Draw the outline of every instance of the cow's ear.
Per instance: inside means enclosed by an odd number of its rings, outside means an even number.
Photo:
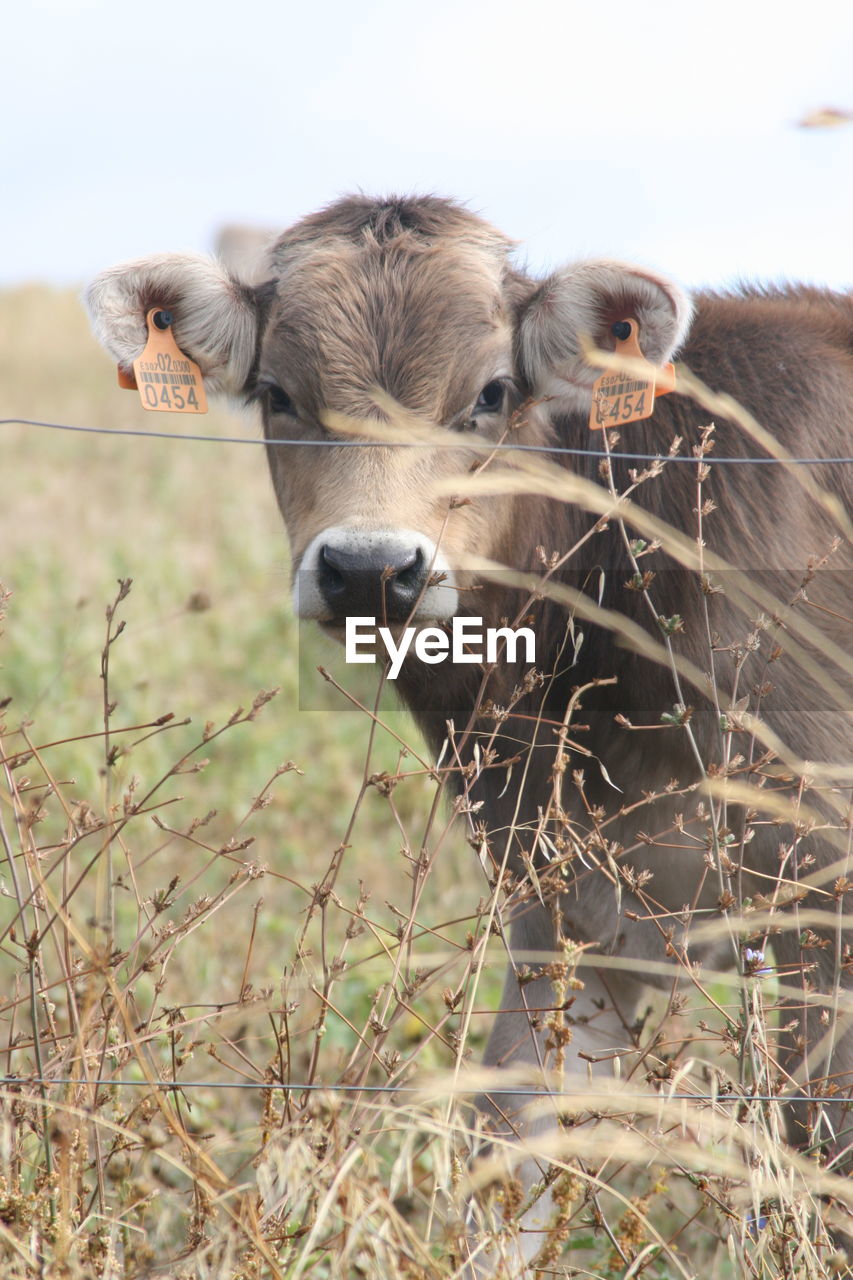
[[[606,259],[569,264],[546,279],[536,288],[521,316],[518,332],[519,356],[522,369],[536,396],[552,398],[554,410],[589,412],[593,384],[602,371],[587,364],[581,351],[584,340],[603,350],[613,351],[616,343],[611,328],[615,322],[633,318],[638,323],[640,346],[645,357],[658,366],[668,361],[687,334],[693,307],[684,292],[670,280],[635,267]]]
[[[85,295],[95,335],[121,366],[128,369],[143,350],[147,339],[146,314],[154,306],[172,312],[174,337],[181,350],[199,365],[209,391],[239,395],[255,360],[258,320],[253,289],[231,278],[215,261],[201,257],[175,254],[160,255],[120,264],[101,273],[89,286]]]

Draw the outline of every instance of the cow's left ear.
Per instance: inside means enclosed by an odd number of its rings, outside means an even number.
[[[152,306],[172,312],[174,337],[180,349],[199,365],[209,391],[240,395],[255,360],[258,326],[257,291],[233,278],[214,260],[188,255],[166,254],[119,264],[97,276],[85,293],[95,335],[124,369],[128,369],[144,349],[147,337],[146,314]]]
[[[667,362],[688,333],[693,306],[685,293],[671,281],[642,269],[609,260],[591,260],[565,266],[542,282],[531,296],[520,319],[518,331],[519,361],[535,396],[552,398],[555,410],[589,412],[593,384],[602,371],[587,364],[581,351],[584,340],[603,350],[614,351],[613,323],[633,318],[639,326],[639,343],[644,356],[656,366]]]

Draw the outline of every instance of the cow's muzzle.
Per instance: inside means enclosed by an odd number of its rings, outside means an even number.
[[[325,530],[312,541],[301,559],[295,582],[295,605],[299,617],[312,618],[332,626],[343,625],[347,617],[371,617],[381,623],[448,619],[456,613],[458,598],[453,573],[431,539],[410,530],[371,530],[358,527],[339,526]]]

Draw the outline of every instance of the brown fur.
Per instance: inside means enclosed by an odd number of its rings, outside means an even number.
[[[674,285],[620,264],[583,264],[534,282],[513,269],[507,239],[458,205],[432,198],[375,202],[358,196],[309,217],[279,238],[268,256],[269,283],[256,291],[257,347],[247,391],[274,379],[293,402],[297,417],[276,415],[262,395],[267,436],[328,437],[332,412],[379,421],[377,387],[426,421],[455,430],[458,449],[304,449],[269,446],[270,465],[296,563],[328,526],[413,528],[439,545],[452,566],[482,555],[517,569],[542,571],[536,549],[574,553],[556,576],[661,639],[640,595],[625,588],[633,572],[616,521],[593,533],[598,516],[570,503],[529,495],[476,496],[465,506],[450,505],[446,483],[460,483],[481,455],[465,445],[502,438],[512,409],[528,397],[551,397],[523,413],[512,439],[520,444],[597,447],[584,422],[593,375],[580,357],[580,328],[600,346],[612,348],[611,321],[633,313],[656,359],[665,359],[686,328],[690,308]],[[463,761],[473,759],[475,744],[494,740],[498,763],[522,756],[508,787],[505,768],[486,769],[469,793],[482,807],[493,864],[522,873],[529,857],[549,876],[534,836],[553,787],[554,723],[561,724],[573,689],[610,676],[619,683],[584,695],[577,736],[589,754],[570,757],[569,770],[584,769],[587,799],[612,814],[676,779],[683,788],[699,776],[684,730],[627,731],[613,722],[617,713],[637,725],[657,725],[677,700],[668,668],[630,651],[605,627],[579,614],[574,626],[585,635],[572,663],[568,606],[547,599],[534,604],[544,685],[522,698],[498,735],[483,701],[507,705],[524,670],[457,667],[428,668],[408,660],[397,685],[437,752],[453,720]],[[681,359],[713,389],[732,393],[792,455],[847,455],[853,414],[853,298],[812,289],[747,290],[730,296],[701,295]],[[685,621],[673,647],[703,672],[710,666],[704,608],[716,638],[715,672],[722,694],[735,686],[735,646],[755,630],[757,650],[738,685],[738,697],[768,677],[774,688],[759,698],[761,717],[800,760],[850,761],[850,672],[822,655],[827,642],[850,653],[850,546],[844,542],[778,627],[762,628],[729,594],[704,595],[696,577],[660,551],[641,563],[657,575],[651,589],[659,612]],[[630,1046],[629,1024],[645,967],[664,958],[661,929],[648,917],[693,905],[717,913],[721,881],[706,865],[706,818],[695,818],[695,795],[614,817],[607,829],[613,861],[653,873],[646,896],[620,892],[582,856],[570,860],[560,899],[563,933],[630,962],[627,970],[592,975],[574,1010],[575,1038],[568,1054]],[[781,602],[792,600],[811,560],[828,554],[837,529],[791,471],[776,465],[715,467],[703,488],[718,508],[704,521],[708,549],[757,580]],[[664,454],[677,434],[692,448],[710,415],[683,396],[661,398],[652,419],[624,428],[619,449]],[[638,506],[695,540],[696,468],[676,463],[635,495]],[[772,890],[784,831],[759,822],[739,869],[725,879],[737,896]],[[540,1061],[543,1041],[523,1013],[498,1016],[486,1058],[491,1064]],[[552,952],[557,944],[551,912],[529,893],[514,915],[512,951]],[[693,732],[704,763],[719,764],[723,747],[717,711],[702,687],[688,687]],[[809,1072],[821,1084],[820,1007],[798,999],[800,1046],[788,1044],[781,1065],[796,1074],[803,1044],[810,1045]],[[481,613],[492,625],[517,613],[527,594],[491,578],[464,612]],[[831,889],[838,848],[815,831],[784,865],[789,880],[808,873],[795,862],[805,851],[815,859],[811,880]],[[498,375],[512,375],[516,390],[502,413],[471,418],[479,390]],[[757,447],[738,426],[717,416],[714,454],[747,458]],[[546,978],[520,989],[511,963],[503,1003],[507,1010],[552,999]],[[850,468],[827,465],[810,470],[814,479],[851,510]],[[849,1006],[844,1006],[831,1072],[846,1085],[853,1061]],[[565,781],[566,823],[594,849],[594,824]],[[796,930],[788,927],[774,939],[779,964],[794,971],[802,959]],[[820,664],[812,679],[793,657],[766,664],[777,638]],[[558,458],[566,472],[599,481],[597,459]],[[815,989],[829,989],[832,950],[816,952]],[[839,798],[815,792],[807,802],[838,824]],[[683,839],[662,838],[676,809],[687,812]],[[785,633],[800,617],[816,629],[809,640]],[[735,747],[757,758],[761,748],[742,732]],[[627,485],[630,465],[616,460],[616,488]],[[613,1007],[597,1013],[592,1001],[604,991]],[[690,957],[713,952],[690,943]],[[744,816],[735,818],[735,849]],[[805,906],[827,901],[812,893]]]

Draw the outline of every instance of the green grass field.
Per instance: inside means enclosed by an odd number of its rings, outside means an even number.
[[[489,936],[490,888],[437,787],[413,722],[390,702],[376,723],[341,699],[336,710],[299,710],[300,673],[322,659],[344,679],[340,655],[326,647],[302,653],[290,609],[287,549],[261,446],[76,434],[8,423],[0,428],[0,579],[7,593],[0,645],[0,931],[0,1058],[9,1081],[0,1093],[0,1266],[4,1277],[359,1278],[459,1276],[469,1117],[454,1092],[478,1060],[503,979],[500,939]],[[843,1265],[827,1238],[820,1192],[830,1190],[848,1212],[853,1200],[810,1158],[785,1155],[777,1142],[778,1108],[598,1102],[584,1122],[566,1130],[557,1243],[572,1239],[571,1263],[543,1256],[540,1275],[826,1278]],[[32,287],[0,295],[0,415],[99,427],[260,438],[259,424],[236,408],[195,419],[144,413],[91,338],[82,308],[73,294]],[[743,1088],[723,1034],[749,1002],[759,1026],[773,1026],[774,991],[710,976],[711,1003],[693,1010],[711,1025],[704,1046],[671,1001],[659,1010],[659,1046],[673,1091],[706,1092],[727,1073]],[[514,1218],[513,1181],[497,1178],[479,1230],[500,1240]]]

